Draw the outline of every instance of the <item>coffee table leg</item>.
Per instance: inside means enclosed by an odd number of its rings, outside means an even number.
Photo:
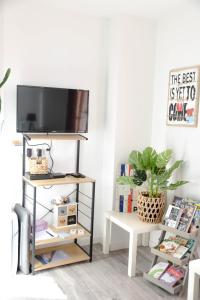
[[[129,242],[129,250],[128,267],[128,276],[131,277],[135,276],[136,274],[136,264],[137,248],[137,234],[133,233],[130,233]]]
[[[105,254],[109,254],[110,243],[111,233],[111,224],[110,219],[106,217],[105,220],[104,234],[103,241],[103,253]]]
[[[199,289],[199,276],[194,272],[195,271],[191,269],[189,270],[189,274],[188,291],[188,298],[186,299],[191,300],[198,300],[199,298],[198,299]]]

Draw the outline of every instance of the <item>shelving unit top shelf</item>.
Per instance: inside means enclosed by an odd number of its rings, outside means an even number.
[[[88,138],[80,134],[58,134],[60,133],[54,134],[38,134],[28,133],[23,135],[26,136],[32,140],[88,140]]]
[[[159,224],[159,228],[164,231],[166,231],[172,233],[176,235],[182,236],[183,238],[190,239],[196,239],[197,237],[197,232],[193,233],[190,233],[182,231],[179,230],[162,224]]]
[[[25,181],[29,184],[34,187],[47,186],[58,185],[73,184],[90,183],[95,182],[95,180],[89,177],[81,178],[76,178],[72,176],[67,176],[63,178],[52,179],[36,180],[30,180],[23,176],[23,180]]]

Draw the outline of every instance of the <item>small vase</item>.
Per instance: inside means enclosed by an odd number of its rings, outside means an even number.
[[[148,223],[157,224],[161,222],[163,214],[164,214],[165,198],[164,192],[159,195],[159,197],[153,198],[154,197],[149,197],[147,192],[140,192],[138,198],[138,216],[141,221]]]

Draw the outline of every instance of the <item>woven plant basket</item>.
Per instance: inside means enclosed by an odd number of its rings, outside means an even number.
[[[163,193],[160,194],[160,197],[156,198],[150,198],[147,193],[143,192],[140,192],[138,198],[138,216],[141,221],[148,223],[153,223],[155,224],[160,223],[164,212],[165,198]]]

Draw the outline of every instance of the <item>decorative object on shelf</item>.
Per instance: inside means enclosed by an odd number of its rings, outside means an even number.
[[[200,82],[200,66],[192,66],[194,67],[183,68],[171,70],[169,74],[169,85],[168,96],[167,125],[175,125],[191,127],[197,127],[198,117],[199,94]]]
[[[54,221],[54,226],[57,227],[68,226],[77,224],[77,203],[73,202],[75,203],[62,204],[58,205],[54,205],[54,213],[53,217]]]
[[[132,151],[129,156],[129,162],[133,167],[134,172],[132,176],[122,176],[117,179],[117,182],[121,184],[128,184],[134,186],[140,186],[146,183],[146,191],[140,192],[138,199],[138,217],[143,221],[149,223],[160,223],[164,212],[165,197],[164,193],[168,190],[174,190],[183,185],[189,181],[177,181],[173,183],[169,181],[174,171],[182,165],[183,161],[179,160],[175,161],[171,166],[167,168],[167,166],[171,159],[173,154],[172,150],[168,149],[158,154],[152,147],[146,147],[143,152],[136,151]]]
[[[30,174],[48,174],[48,159],[45,157],[31,157],[29,160],[29,168]]]

